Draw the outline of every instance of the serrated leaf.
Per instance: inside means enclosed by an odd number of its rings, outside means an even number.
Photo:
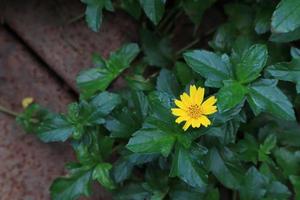
[[[184,53],[184,58],[186,62],[194,71],[198,73],[205,78],[209,80],[211,80],[217,82],[219,87],[223,86],[222,82],[223,80],[227,80],[231,78],[232,77],[232,73],[230,68],[225,64],[219,56],[212,52],[211,52],[204,50],[195,50]]]
[[[56,179],[55,179],[50,188],[50,192],[52,200],[74,200],[80,197],[81,195],[88,196],[91,194],[91,188],[92,172],[91,168],[87,167],[82,167],[82,168],[75,169],[73,174],[72,174],[68,177],[60,177]]]
[[[283,174],[287,177],[290,175],[299,175],[300,159],[300,152],[294,152],[287,149],[283,147],[280,148],[275,150],[274,154],[276,159],[277,164],[280,166],[281,170],[283,170]]]
[[[268,56],[267,46],[257,44],[252,46],[243,52],[242,55],[238,55],[241,56],[234,60],[235,65],[234,66],[235,70],[235,74],[237,78],[237,80],[241,83],[247,83],[251,82],[259,77],[261,72],[266,64]]]
[[[266,69],[266,73],[270,74],[270,75],[279,80],[294,82],[296,85],[297,93],[300,93],[300,59],[294,59],[290,62],[286,62],[278,63],[269,67]]]
[[[110,54],[110,58],[105,61],[105,66],[92,68],[84,71],[80,72],[76,80],[78,86],[80,91],[83,98],[87,99],[94,95],[98,91],[104,91],[116,77],[118,77],[125,69],[129,67],[130,64],[140,51],[138,45],[134,43],[129,43],[131,44],[126,44],[116,51]]]
[[[220,155],[217,149],[213,148],[211,149],[210,149],[208,158],[207,163],[209,169],[220,182],[224,185],[229,188],[235,189],[239,188],[240,184],[240,180],[238,180],[226,164],[226,163]]]
[[[165,8],[164,9],[165,0],[150,0],[152,1],[144,0],[139,0],[140,4],[144,11],[147,17],[156,25],[158,24],[163,16]]]
[[[274,8],[268,4],[266,4],[258,7],[256,11],[255,24],[255,30],[257,34],[263,34],[269,31],[271,27],[271,18]]]
[[[258,171],[255,167],[251,167],[247,172],[244,177],[243,183],[241,186],[240,191],[241,199],[248,200],[253,200],[262,199],[265,195],[267,193],[267,189],[266,188],[268,183],[268,179]]]
[[[42,122],[39,127],[37,132],[37,136],[44,142],[48,143],[49,142],[56,142],[60,141],[63,142],[67,140],[72,134],[74,130],[74,127],[69,122],[65,120],[65,118],[59,115],[53,115],[48,119]]]
[[[266,161],[268,157],[268,155],[272,152],[270,152],[276,145],[277,140],[276,136],[272,134],[273,135],[269,135],[265,140],[264,143],[260,145],[259,151],[258,153],[260,162],[261,161]]]
[[[272,114],[276,117],[287,120],[295,120],[295,116],[292,104],[290,102],[283,92],[275,86],[277,85],[277,81],[276,80],[266,79],[261,79],[255,83],[250,86],[249,90],[249,94],[247,98],[248,101],[255,115],[257,115],[262,112],[267,112]]]
[[[285,33],[293,31],[299,27],[300,25],[300,14],[299,16],[300,8],[300,3],[299,1],[291,0],[281,0],[273,14],[271,23],[273,32],[281,33]]]
[[[168,156],[173,147],[173,146],[175,142],[175,136],[170,133],[167,133],[161,130],[156,129],[152,128],[143,128],[135,133],[126,146],[128,149],[134,152],[139,153],[160,153],[165,156]]]
[[[191,153],[189,151],[178,145],[175,152],[172,162],[170,176],[173,177],[177,176],[178,177],[188,184],[193,187],[200,188],[204,187],[207,183],[208,176],[204,169],[191,157]]]
[[[239,104],[243,101],[247,92],[247,88],[246,88],[242,85],[240,83],[233,81],[227,81],[223,83],[225,86],[220,89],[217,95],[217,100],[218,98],[217,104],[218,110],[221,112],[227,111],[233,108]]]

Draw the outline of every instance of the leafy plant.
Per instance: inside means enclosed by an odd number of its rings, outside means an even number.
[[[141,22],[140,37],[139,44],[125,44],[105,59],[98,55],[93,56],[94,67],[80,73],[77,78],[77,83],[80,93],[79,101],[69,105],[66,113],[59,114],[51,112],[37,104],[31,104],[17,118],[18,123],[28,132],[33,133],[44,142],[70,142],[76,154],[77,160],[66,165],[70,175],[55,179],[50,189],[52,199],[70,200],[90,195],[92,182],[96,181],[112,193],[113,198],[121,200],[164,199],[210,199],[275,200],[300,199],[300,131],[299,118],[300,64],[300,51],[295,47],[300,36],[300,2],[295,0],[267,1],[244,0],[237,2],[186,0],[171,1],[161,0],[148,1],[136,0],[111,2],[106,0],[84,1],[87,6],[86,17],[89,26],[96,31],[100,27],[103,10],[122,9]],[[221,24],[209,24],[207,16],[211,13],[224,13],[228,18]],[[205,97],[216,96],[217,104],[206,108],[199,102]],[[125,81],[122,88],[111,90],[110,86],[118,76]],[[176,46],[181,40],[189,38],[187,46]],[[210,115],[206,121],[193,119],[204,115]],[[211,30],[201,30],[202,25],[216,27]],[[182,121],[186,121],[192,125],[183,128]],[[180,107],[181,111],[173,110],[176,106]],[[183,118],[176,120],[174,114]],[[187,28],[183,28],[183,24],[188,24]]]

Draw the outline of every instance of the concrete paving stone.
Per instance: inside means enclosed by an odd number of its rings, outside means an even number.
[[[50,199],[49,193],[48,189],[54,178],[65,174],[64,165],[66,162],[75,160],[71,147],[67,144],[60,144],[56,143],[46,144],[40,142],[35,136],[26,134],[15,122],[13,117],[0,113],[0,200],[41,200]],[[61,82],[30,54],[24,46],[23,46],[2,27],[0,25],[0,104],[19,113],[22,109],[20,103],[23,98],[29,96],[34,97],[37,102],[50,109],[56,111],[64,111],[68,103],[74,100],[74,96],[65,85]],[[109,199],[107,194],[98,185],[96,194],[91,199]]]
[[[73,23],[68,23],[71,19],[84,13],[85,6],[78,0],[59,0],[51,1],[29,0],[23,3],[18,0],[8,0],[4,10],[4,20],[8,25],[14,31],[54,70],[74,89],[76,89],[75,78],[79,71],[83,69],[91,66],[91,53],[98,52],[107,57],[111,51],[116,49],[126,42],[136,40],[137,32],[137,27],[132,18],[126,14],[121,12],[116,12],[112,14],[108,12],[104,12],[104,17],[103,24],[99,33],[91,31],[83,19],[77,21]]]

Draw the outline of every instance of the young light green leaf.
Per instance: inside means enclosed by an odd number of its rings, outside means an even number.
[[[220,89],[217,95],[218,102],[217,103],[218,110],[221,112],[224,112],[229,110],[233,108],[239,104],[243,101],[247,92],[247,88],[244,87],[244,86],[237,82],[233,81],[224,81],[224,85],[226,85]]]
[[[203,188],[207,183],[208,176],[204,169],[200,166],[199,165],[196,160],[193,160],[192,156],[191,158],[191,153],[186,149],[178,145],[176,148],[175,154],[172,162],[170,176],[173,177],[177,176],[185,182],[193,187],[199,188]]]
[[[236,55],[238,56],[234,61],[235,74],[237,78],[237,80],[241,83],[247,83],[251,82],[259,77],[261,72],[266,64],[268,56],[267,46],[257,44],[252,46],[243,52],[242,55]]]
[[[115,188],[115,186],[110,176],[110,171],[112,167],[112,165],[108,163],[99,163],[94,169],[92,174],[92,178],[95,180],[96,180],[104,187],[110,190]]]
[[[275,135],[272,134],[270,135],[265,139],[264,143],[260,145],[258,153],[258,157],[260,161],[267,161],[268,157],[268,156],[271,152],[271,151],[276,145],[277,139]]]
[[[212,52],[211,52],[204,50],[195,50],[184,53],[184,58],[186,62],[194,71],[198,73],[206,79],[218,82],[219,87],[223,86],[222,82],[223,80],[227,80],[231,78],[232,78],[232,74],[231,70],[222,60],[219,56]]]
[[[140,4],[148,18],[156,25],[158,24],[163,16],[165,9],[164,5],[166,0],[150,0],[152,1],[146,0],[139,0]]]
[[[273,32],[280,33],[285,33],[293,31],[299,27],[300,25],[300,14],[299,16],[300,10],[300,3],[299,1],[291,0],[281,0],[273,14],[271,23]]]
[[[290,62],[286,62],[278,63],[267,68],[266,69],[266,73],[270,74],[270,75],[279,80],[294,82],[296,85],[297,93],[300,93],[300,59],[294,59]]]
[[[249,91],[249,95],[247,96],[247,100],[249,103],[255,115],[257,115],[262,112],[267,112],[274,115],[275,117],[287,120],[295,120],[295,115],[292,104],[291,104],[289,100],[281,90],[276,87],[277,83],[277,81],[276,80],[266,79],[261,79],[255,83],[250,86]]]

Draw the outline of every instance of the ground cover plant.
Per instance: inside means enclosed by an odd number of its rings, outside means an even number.
[[[86,6],[85,18],[91,30],[98,31],[107,11],[123,10],[133,17],[139,26],[139,41],[125,44],[105,58],[98,54],[92,55],[94,66],[80,73],[76,78],[78,89],[80,93],[79,100],[69,105],[66,113],[54,113],[28,98],[24,103],[25,111],[18,115],[17,121],[26,132],[34,134],[43,142],[70,142],[76,154],[77,159],[66,164],[69,174],[56,178],[49,189],[53,200],[72,200],[91,195],[93,183],[97,182],[111,192],[114,199],[121,200],[138,200],[149,199],[153,200],[172,199],[176,200],[197,199],[212,200],[216,199],[271,200],[300,199],[300,137],[299,114],[300,72],[300,49],[297,48],[300,37],[300,0],[243,0],[239,1],[195,0],[152,0],[124,0],[120,1],[102,0],[81,0]],[[122,79],[123,86],[112,90],[110,86],[117,79]]]

